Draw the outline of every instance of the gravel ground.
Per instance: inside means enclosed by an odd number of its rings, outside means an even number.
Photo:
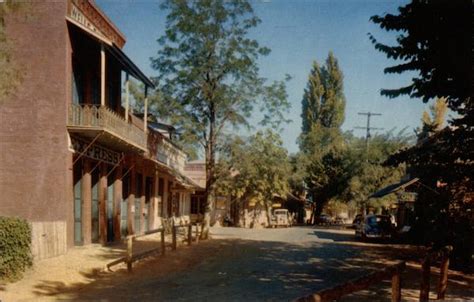
[[[156,256],[140,262],[135,266],[133,274],[127,274],[122,267],[118,267],[114,273],[83,274],[77,281],[48,278],[40,278],[28,275],[26,279],[7,287],[0,295],[1,301],[34,300],[125,301],[290,301],[300,296],[355,278],[368,271],[381,268],[399,259],[405,259],[415,251],[408,246],[355,242],[352,231],[344,230],[303,227],[294,227],[285,229],[261,229],[255,230],[232,228],[212,228],[213,239],[188,247],[184,246],[163,256]],[[473,299],[474,282],[472,276],[459,275],[453,272],[450,276],[450,283],[448,287],[448,301],[462,301]],[[402,295],[405,301],[416,301],[419,285],[419,265],[410,262],[402,278],[404,282]],[[375,287],[348,297],[343,301],[390,301],[390,283],[382,282]],[[435,272],[431,283],[436,284]],[[149,245],[157,244],[150,240]],[[31,294],[25,294],[27,288]]]

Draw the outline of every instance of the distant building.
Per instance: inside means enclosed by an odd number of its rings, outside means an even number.
[[[20,216],[31,222],[33,234],[33,254],[37,259],[63,254],[72,246],[119,241],[124,235],[141,233],[165,223],[168,217],[189,216],[191,209],[191,194],[200,187],[183,175],[187,155],[173,143],[169,129],[159,124],[149,122],[131,109],[128,93],[128,81],[131,76],[145,84],[145,93],[155,86],[122,50],[126,40],[124,36],[93,1],[70,0],[55,2],[29,2],[26,17],[20,13],[6,15],[6,34],[12,45],[12,57],[22,71],[23,79],[17,91],[0,105],[0,215],[5,216]],[[142,116],[148,117],[146,100]]]

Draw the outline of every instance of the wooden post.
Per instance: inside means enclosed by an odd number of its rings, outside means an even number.
[[[430,285],[430,271],[431,261],[429,253],[425,258],[422,264],[422,277],[420,289],[420,295],[419,300],[420,302],[424,302],[429,301]]]
[[[129,94],[130,96],[129,89],[129,75],[130,74],[126,73],[125,91],[125,120],[128,121],[129,115]]]
[[[146,178],[147,180],[146,174],[146,170],[145,165],[143,165],[142,172],[142,178],[141,189],[140,204],[140,227],[141,233],[144,233],[146,229],[145,222],[145,211],[146,203],[145,205],[146,199],[145,201],[146,195]]]
[[[169,187],[168,177],[166,176],[164,177],[163,178],[163,189],[162,208],[162,217],[169,217],[168,212],[168,206],[169,192],[168,185]]]
[[[174,250],[178,249],[177,248],[176,227],[173,221],[172,230],[172,249]]]
[[[132,271],[132,260],[133,236],[129,236],[131,235],[127,236],[127,270],[130,274]]]
[[[105,163],[101,163],[100,166],[99,190],[99,239],[101,244],[105,244],[107,241],[107,215],[106,211],[107,193],[107,167]]]
[[[200,224],[196,223],[196,243],[200,242],[199,241],[199,225]]]
[[[120,241],[121,237],[121,205],[123,196],[122,195],[122,165],[118,165],[115,172],[114,187],[114,206],[113,213],[114,237],[114,241]]]
[[[192,225],[190,224],[188,224],[188,245],[191,245],[192,241]]]
[[[148,105],[148,86],[145,83],[144,105],[144,132],[147,133],[147,123]]]
[[[445,299],[445,295],[448,282],[448,277],[449,259],[449,255],[444,255],[442,260],[441,262],[440,271],[440,275],[438,285],[438,290],[437,299],[439,300],[443,300]]]
[[[161,249],[162,255],[165,255],[166,250],[165,241],[165,231],[163,227],[163,230],[161,232]]]
[[[394,302],[400,302],[401,300],[401,282],[400,271],[397,270],[395,274],[392,277],[392,286],[391,301]]]
[[[84,158],[83,163],[84,163],[83,167],[82,184],[82,196],[83,200],[82,205],[82,228],[83,244],[86,245],[91,243],[91,238],[92,206],[92,195],[91,190],[92,186],[91,167],[91,163],[89,159]]]
[[[136,172],[134,166],[130,172],[130,187],[128,201],[128,214],[127,216],[128,234],[134,234],[135,230],[134,229],[134,213],[132,213],[132,207],[135,207],[136,183]],[[136,212],[139,209],[135,209]]]
[[[105,45],[101,44],[101,69],[100,88],[101,89],[100,92],[101,92],[100,96],[101,106],[105,106],[105,90],[106,84],[105,86],[106,80],[105,82],[106,70],[106,58],[104,46]]]

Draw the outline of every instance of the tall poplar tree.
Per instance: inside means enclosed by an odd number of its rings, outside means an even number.
[[[202,237],[207,238],[212,208],[214,203],[213,196],[216,179],[216,158],[220,145],[220,138],[228,127],[236,127],[248,125],[248,120],[254,109],[259,109],[265,117],[261,123],[276,127],[280,121],[284,120],[284,111],[289,108],[284,82],[277,82],[267,85],[265,79],[259,77],[258,58],[269,54],[269,49],[259,45],[258,41],[248,37],[249,31],[260,23],[260,19],[255,15],[249,2],[244,0],[198,0],[192,1],[168,0],[161,6],[168,11],[165,34],[157,41],[162,45],[156,57],[152,59],[152,65],[159,73],[158,79],[163,98],[161,103],[170,119],[181,131],[181,138],[188,142],[198,142],[204,151],[206,167],[206,185],[207,203],[203,227]]]
[[[314,205],[313,217],[319,216],[330,199],[342,192],[344,186],[348,180],[348,174],[345,170],[346,164],[342,154],[344,150],[344,141],[340,128],[344,122],[345,106],[345,97],[343,91],[343,75],[336,58],[330,51],[323,67],[319,67],[318,63],[314,61],[302,101],[302,134],[300,138],[300,150],[305,155],[306,171],[305,181]]]

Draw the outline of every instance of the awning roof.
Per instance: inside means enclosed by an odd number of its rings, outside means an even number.
[[[414,178],[412,179],[407,181],[403,181],[399,183],[390,185],[370,195],[369,198],[380,198],[389,194],[394,193],[407,187],[415,183],[420,179],[418,178]]]
[[[110,54],[112,54],[127,72],[137,79],[141,81],[146,85],[150,87],[155,88],[154,83],[144,74],[122,50],[110,40],[97,33],[92,31],[78,22],[71,18],[66,16],[66,20],[94,39],[103,44]]]
[[[110,45],[106,44],[104,44],[107,50],[123,65],[127,72],[129,72],[131,75],[140,80],[146,85],[150,87],[155,88],[155,86],[153,82],[134,64],[132,60],[128,58],[126,54],[118,47],[114,44]]]

